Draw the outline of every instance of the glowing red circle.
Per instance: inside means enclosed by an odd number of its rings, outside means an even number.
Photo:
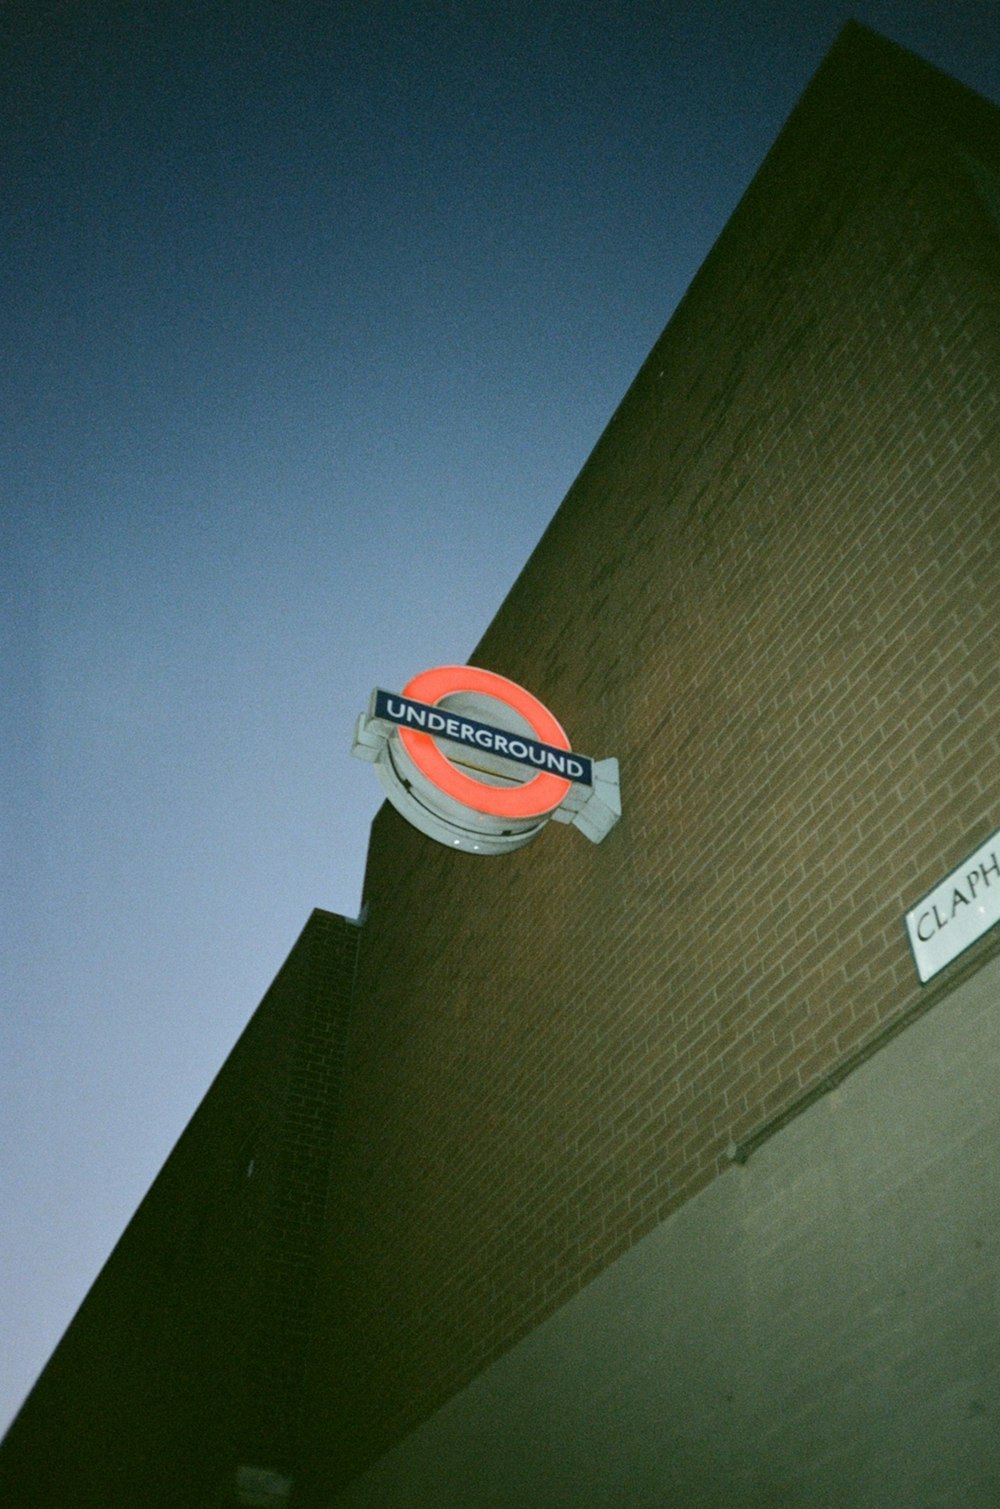
[[[438,790],[465,806],[486,815],[515,819],[541,818],[555,809],[569,792],[572,782],[549,772],[538,772],[521,787],[495,788],[462,773],[438,748],[432,735],[413,728],[401,727],[398,734],[413,764]],[[446,696],[462,693],[480,693],[505,703],[529,723],[539,741],[568,751],[571,747],[567,735],[552,713],[523,687],[496,673],[469,666],[444,666],[420,673],[402,690],[405,697],[435,705]]]

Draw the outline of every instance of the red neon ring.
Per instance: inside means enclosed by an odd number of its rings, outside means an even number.
[[[495,788],[464,774],[439,750],[432,735],[409,727],[400,727],[399,736],[414,766],[439,790],[460,804],[487,815],[515,819],[541,818],[555,809],[569,792],[572,782],[551,772],[539,772],[519,788]],[[552,713],[523,687],[498,674],[470,666],[445,666],[419,673],[403,690],[403,696],[434,705],[450,694],[478,692],[505,703],[529,723],[539,741],[569,751],[571,747],[567,735]]]

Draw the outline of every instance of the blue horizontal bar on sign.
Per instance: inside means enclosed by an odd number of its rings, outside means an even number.
[[[529,767],[538,772],[548,772],[582,785],[593,786],[592,760],[588,757],[465,717],[451,713],[441,708],[378,689],[375,694],[374,716],[402,727],[410,727]]]

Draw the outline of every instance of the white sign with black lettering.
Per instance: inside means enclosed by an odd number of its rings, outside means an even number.
[[[999,830],[906,914],[905,922],[918,975],[922,983],[930,979],[1000,920],[1000,834]]]

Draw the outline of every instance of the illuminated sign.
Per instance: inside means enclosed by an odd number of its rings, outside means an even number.
[[[932,890],[906,914],[905,923],[919,978],[924,984],[1000,920],[1000,834],[999,830]]]
[[[377,688],[357,726],[352,753],[375,764],[381,782],[392,804],[421,831],[450,847],[483,854],[505,852],[531,841],[551,819],[574,824],[595,842],[600,842],[620,816],[617,760],[596,761],[573,750],[562,726],[545,705],[514,681],[481,668],[447,666],[425,671],[411,680],[400,694]]]
[[[592,761],[587,757],[571,752],[567,746],[551,746],[535,740],[518,738],[505,731],[474,721],[443,713],[432,704],[423,703],[378,689],[375,694],[375,716],[405,728],[414,728],[477,748],[587,785],[592,785]]]

